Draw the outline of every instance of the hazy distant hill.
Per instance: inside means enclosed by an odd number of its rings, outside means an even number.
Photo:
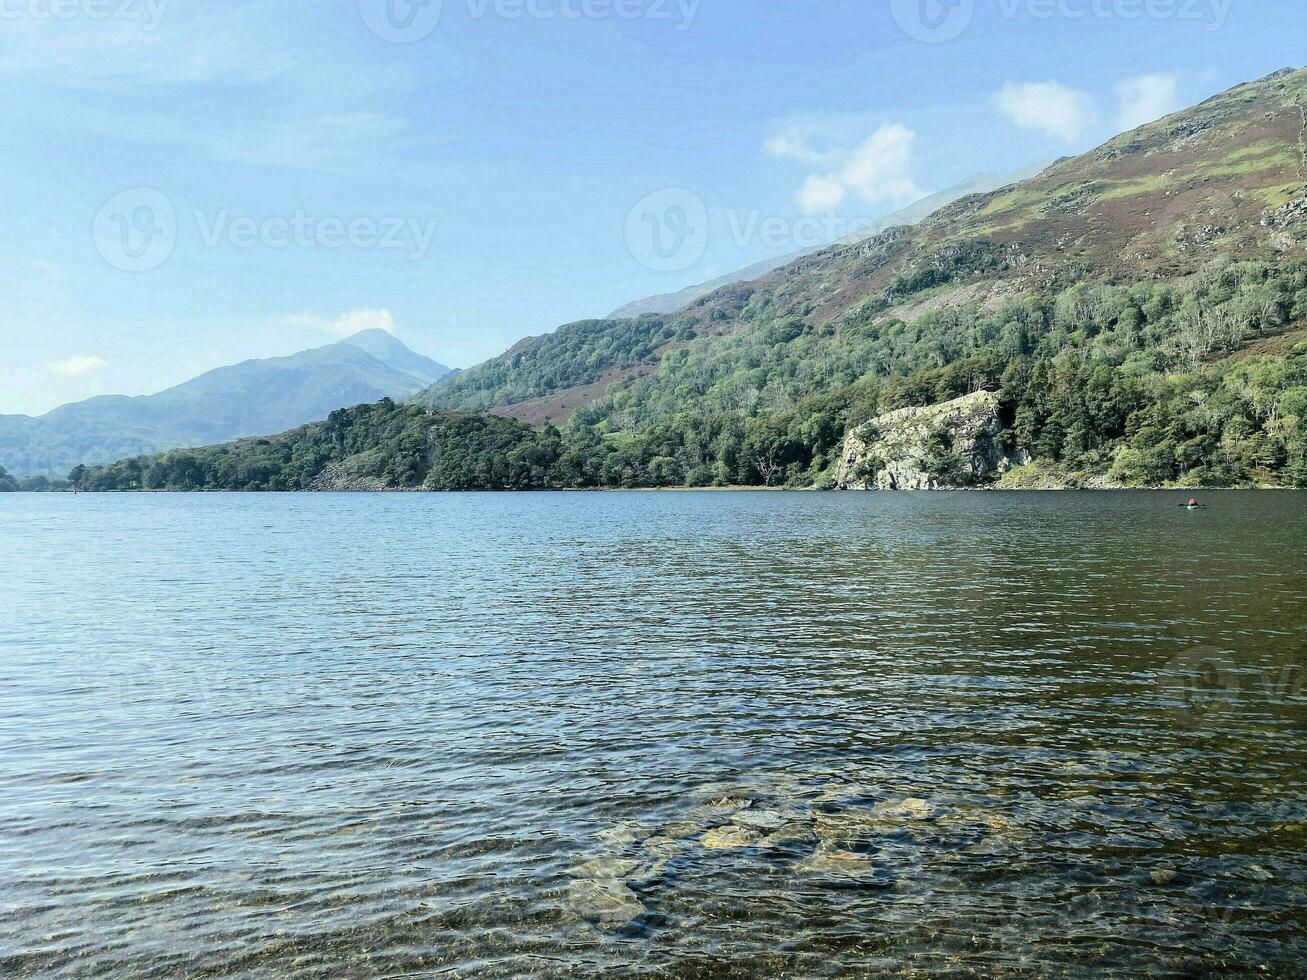
[[[877,220],[858,233],[840,241],[847,244],[867,239],[895,226],[915,224],[946,205],[968,195],[991,191],[1034,176],[1048,166],[1046,162],[1005,175],[983,174],[975,176],[960,184],[917,201],[901,210]],[[611,313],[609,319],[632,318],[647,314],[671,314],[686,307],[696,300],[728,285],[758,279],[770,272],[829,246],[817,246],[762,261],[738,271],[673,293],[662,294],[630,303]]]
[[[94,464],[170,448],[205,445],[239,437],[277,433],[325,416],[336,409],[388,397],[403,398],[421,390],[449,373],[448,368],[413,352],[393,336],[381,330],[369,330],[330,345],[285,357],[251,361],[217,369],[159,394],[138,397],[102,396],[58,408],[43,416],[0,416],[0,464],[16,477],[39,475],[63,477],[78,463]]]

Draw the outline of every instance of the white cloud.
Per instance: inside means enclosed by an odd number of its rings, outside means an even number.
[[[792,158],[813,166],[830,164],[838,155],[838,151],[820,151],[815,149],[797,127],[792,127],[784,133],[770,138],[765,145],[766,151],[771,155],[782,158]]]
[[[47,364],[47,369],[55,375],[68,378],[79,377],[101,371],[109,367],[108,362],[99,356],[72,356],[63,360]]]
[[[916,133],[901,123],[889,123],[880,126],[873,134],[852,148],[838,147],[822,152],[813,149],[811,142],[797,127],[767,141],[765,149],[774,156],[792,158],[822,168],[821,172],[809,174],[796,194],[795,200],[804,212],[810,215],[826,213],[839,206],[853,193],[867,203],[900,206],[922,198],[928,193],[917,183],[915,155]]]
[[[366,330],[379,329],[394,334],[395,328],[394,317],[388,309],[361,309],[344,313],[334,318],[306,313],[288,316],[279,321],[280,326],[287,328],[308,328],[341,337],[347,337]]]
[[[1181,108],[1176,75],[1159,73],[1138,76],[1125,79],[1116,86],[1115,92],[1120,101],[1119,114],[1116,123],[1118,130],[1127,131],[1157,120]]]
[[[913,161],[916,133],[901,124],[884,125],[852,152],[842,171],[842,181],[869,203],[887,203],[893,205],[905,205],[926,195],[913,178]]]
[[[839,181],[813,174],[807,177],[795,199],[805,214],[817,214],[829,211],[842,203],[845,196],[845,188]]]
[[[1075,143],[1081,139],[1097,120],[1097,110],[1093,98],[1088,94],[1053,81],[1034,83],[1006,83],[996,97],[997,106],[1009,120],[1020,128],[1039,131],[1069,143]]]

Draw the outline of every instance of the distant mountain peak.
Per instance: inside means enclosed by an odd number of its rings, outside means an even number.
[[[40,418],[0,415],[0,462],[18,477],[34,475],[63,476],[77,463],[92,464],[162,450],[219,442],[238,437],[271,435],[327,416],[334,410],[387,397],[402,399],[422,390],[450,373],[448,368],[407,348],[400,340],[382,329],[368,329],[331,344],[284,357],[247,361],[215,369],[160,393],[141,397],[101,396],[58,408]]]
[[[371,328],[356,333],[342,340],[340,344],[361,350],[391,368],[424,377],[429,376],[437,379],[450,373],[449,368],[413,351],[393,334],[380,328]]]
[[[363,341],[378,341],[405,346],[392,332],[379,327],[375,327],[359,331],[344,338],[340,343],[353,344]]]

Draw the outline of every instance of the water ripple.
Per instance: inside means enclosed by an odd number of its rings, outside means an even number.
[[[19,976],[553,976],[1120,975],[1297,974],[1307,948],[1307,502],[1301,494],[1218,494],[1196,515],[1164,495],[853,495],[705,494],[0,496],[0,549],[19,559],[0,602],[0,974]]]

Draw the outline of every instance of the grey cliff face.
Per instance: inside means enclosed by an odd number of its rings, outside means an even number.
[[[983,485],[1013,468],[1029,461],[1024,452],[1006,453],[1001,436],[1005,430],[996,393],[982,391],[945,403],[923,408],[908,408],[891,412],[848,432],[836,470],[835,481],[839,489],[912,490],[955,489]]]

